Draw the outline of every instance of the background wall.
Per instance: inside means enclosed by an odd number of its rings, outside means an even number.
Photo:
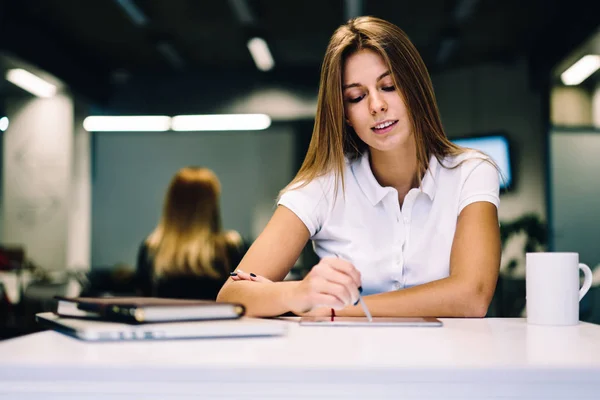
[[[98,133],[93,136],[93,150],[94,158],[92,174],[93,189],[92,204],[92,266],[97,267],[109,266],[122,261],[134,265],[139,244],[148,235],[158,222],[166,189],[172,177],[179,168],[190,165],[204,166],[213,169],[221,181],[222,187],[221,207],[224,229],[236,229],[246,238],[255,238],[273,212],[277,194],[289,181],[293,173],[293,129],[287,124],[274,124],[266,131],[155,133]]]
[[[459,70],[432,77],[444,126],[449,137],[491,133],[500,131],[507,135],[511,144],[514,164],[513,168],[515,183],[513,188],[501,196],[501,202],[499,214],[501,220],[511,220],[530,212],[538,214],[542,220],[546,220],[545,192],[546,188],[545,139],[547,133],[543,131],[541,95],[529,88],[527,70],[525,63],[501,65],[489,65]]]
[[[223,184],[222,208],[224,227],[237,230],[248,239],[254,239],[262,229],[271,215],[276,195],[291,179],[297,168],[295,159],[298,143],[304,143],[295,135],[309,136],[313,124],[280,121],[264,132],[126,133],[97,133],[93,135],[92,206],[92,266],[97,267],[108,266],[118,262],[134,263],[138,245],[157,223],[165,190],[172,175],[184,165],[204,165],[215,170]],[[545,221],[545,191],[544,134],[541,130],[541,114],[540,95],[529,89],[525,64],[493,65],[458,70],[433,77],[434,84],[445,128],[451,137],[502,131],[507,134],[513,147],[515,186],[501,198],[500,218],[504,220],[516,218],[528,212],[535,212]],[[265,112],[283,119],[305,118],[316,103],[307,93],[306,88],[296,90],[292,85],[285,90],[268,88],[262,91],[253,87],[242,91],[228,103],[208,104],[212,91],[203,92],[202,98],[188,99],[188,107],[200,112]],[[126,92],[120,101],[131,105],[134,98],[133,92]],[[172,89],[166,84],[164,95],[170,95]],[[152,98],[161,98],[161,93],[155,93]]]
[[[4,244],[21,245],[25,247],[27,257],[37,264],[49,269],[60,269],[66,266],[66,255],[68,227],[67,223],[70,199],[72,157],[73,153],[73,104],[70,96],[62,94],[48,99],[34,98],[16,99],[7,104],[7,113],[10,119],[9,129],[4,133],[3,154],[3,208],[2,239]]]
[[[552,89],[551,102],[551,121],[554,126],[550,134],[550,173],[551,225],[550,241],[555,251],[574,251],[580,253],[580,259],[592,267],[600,264],[600,248],[598,244],[600,237],[600,186],[598,180],[600,145],[600,86],[592,87],[588,86],[570,87],[558,86]]]
[[[552,198],[551,217],[553,222],[552,241],[556,251],[578,252],[580,256],[580,261],[586,263],[592,268],[600,263],[600,185],[598,181],[598,171],[600,171],[600,130],[584,129],[573,130],[556,128],[551,134],[551,194]]]

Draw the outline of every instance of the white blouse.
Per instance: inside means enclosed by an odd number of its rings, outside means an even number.
[[[459,156],[446,158],[441,166],[436,158],[432,157],[420,188],[409,190],[400,209],[397,192],[393,187],[381,187],[374,176],[370,167],[368,153],[353,162],[347,161],[344,172],[345,194],[340,183],[334,199],[334,173],[318,178],[302,188],[290,190],[283,194],[278,202],[296,214],[309,230],[315,252],[319,257],[336,256],[351,262],[361,273],[363,294],[373,294],[406,288],[444,278],[449,276],[450,254],[458,216],[464,207],[477,201],[488,201],[499,207],[499,175],[494,166],[485,160],[480,153],[469,151]],[[454,169],[447,168],[458,164],[465,161]]]

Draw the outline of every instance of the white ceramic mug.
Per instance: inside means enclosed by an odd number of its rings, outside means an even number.
[[[579,263],[579,253],[557,253],[526,253],[526,300],[527,322],[538,325],[576,325],[579,321],[579,302],[591,287],[592,279],[592,271],[587,265]],[[580,281],[579,274],[580,269],[584,272],[585,278],[581,289],[579,285]]]

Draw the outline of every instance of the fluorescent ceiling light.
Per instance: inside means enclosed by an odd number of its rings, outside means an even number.
[[[578,85],[600,68],[600,55],[586,55],[579,60],[561,74],[561,78],[562,82],[566,85]]]
[[[248,40],[247,46],[256,65],[259,70],[264,71],[268,71],[274,67],[274,61],[268,47],[266,41],[261,38],[256,37]]]
[[[458,43],[457,38],[448,36],[441,40],[440,47],[439,47],[436,60],[438,64],[442,64],[448,61],[448,60],[454,51]]]
[[[472,15],[479,0],[460,0],[458,4],[455,7],[454,12],[454,16],[457,21],[460,22],[464,21]]]
[[[37,96],[46,98],[54,96],[57,90],[56,86],[51,84],[37,76],[23,69],[17,68],[19,69],[9,69],[6,74],[6,79],[17,86]]]
[[[256,22],[253,14],[246,0],[229,0],[229,2],[234,11],[239,22],[245,25],[252,25]]]
[[[181,115],[173,117],[171,127],[175,131],[223,131],[246,130],[262,130],[268,128],[271,124],[271,120],[269,116],[264,114],[223,114],[221,115]]]
[[[8,117],[4,116],[5,117],[0,118],[0,131],[6,131],[9,125],[9,121]]]
[[[162,41],[157,44],[157,48],[159,51],[167,60],[174,68],[179,69],[184,68],[185,64],[182,58],[170,42]]]
[[[148,18],[135,3],[131,0],[114,0],[125,12],[131,20],[136,26],[144,26],[148,24]]]
[[[359,16],[362,15],[363,11],[363,1],[361,0],[345,0],[344,9],[345,16],[345,20],[348,20]]]
[[[161,132],[169,130],[170,126],[171,118],[167,116],[90,116],[84,120],[83,125],[85,130],[91,132],[123,132],[127,131],[150,132]]]

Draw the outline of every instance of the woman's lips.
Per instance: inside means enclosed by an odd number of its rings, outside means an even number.
[[[370,128],[377,134],[384,134],[389,132],[390,131],[397,125],[398,121],[396,120],[390,125],[384,128],[380,129],[374,128]]]

